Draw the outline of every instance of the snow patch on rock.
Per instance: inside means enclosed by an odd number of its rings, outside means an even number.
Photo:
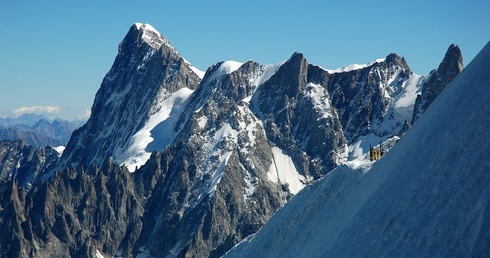
[[[273,155],[273,161],[270,167],[267,175],[272,182],[289,185],[289,189],[292,194],[296,194],[306,186],[308,180],[302,175],[298,172],[292,160],[288,155],[284,154],[280,148],[276,147],[272,147],[271,151]]]
[[[182,111],[184,103],[193,92],[193,91],[187,88],[183,88],[172,94],[168,94],[163,92],[159,99],[160,106],[155,113],[151,115],[144,127],[134,135],[132,137],[128,148],[122,153],[115,157],[115,161],[126,166],[130,172],[134,172],[136,168],[144,165],[151,155],[151,152],[156,150],[159,151],[172,142],[175,133],[172,126],[174,121]]]
[[[365,68],[371,66],[376,63],[380,63],[385,61],[385,58],[380,58],[366,64],[352,64],[347,66],[332,70],[327,69],[323,68],[325,70],[330,73],[342,73]]]

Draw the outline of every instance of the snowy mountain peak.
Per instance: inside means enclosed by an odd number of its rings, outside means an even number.
[[[131,27],[119,46],[119,50],[112,67],[105,77],[95,97],[91,112],[91,117],[83,127],[74,133],[63,154],[61,161],[61,166],[82,166],[87,167],[93,164],[100,166],[107,158],[111,157],[118,162],[125,163],[132,171],[137,166],[141,165],[150,157],[150,151],[145,148],[158,136],[152,135],[153,129],[168,118],[175,105],[181,104],[200,83],[199,72],[176,51],[161,34],[148,24],[136,23]]]
[[[235,61],[229,60],[231,61],[226,61],[222,63],[218,69],[219,72],[225,74],[229,74],[235,71],[243,65],[243,63]]]
[[[358,70],[374,65],[372,64],[380,63],[385,61],[385,58],[378,58],[380,59],[373,60],[373,61],[366,64],[353,64],[339,68],[332,70],[323,68],[323,69],[331,74],[338,73],[342,73],[349,72],[354,70]]]
[[[137,30],[144,30],[142,31],[147,30],[154,32],[152,33],[160,34],[154,27],[147,23],[143,24],[144,23],[138,23],[138,22],[133,25],[135,26]]]
[[[343,73],[362,69],[370,67],[376,64],[386,63],[389,65],[396,65],[408,70],[410,69],[404,58],[395,53],[391,53],[385,58],[379,58],[365,64],[356,64],[356,63],[346,66],[332,70],[323,68],[322,69],[330,73],[330,74],[337,73]]]
[[[152,47],[156,49],[160,48],[163,44],[166,44],[168,48],[169,47],[173,48],[165,37],[152,26],[149,24],[135,23],[132,27],[132,29],[136,29],[141,40],[146,43]]]
[[[203,77],[204,80],[209,81],[213,80],[232,73],[239,69],[243,64],[243,63],[231,60],[227,60],[229,61],[222,61],[210,66]]]

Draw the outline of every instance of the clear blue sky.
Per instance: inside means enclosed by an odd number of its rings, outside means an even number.
[[[288,59],[293,52],[302,52],[310,63],[333,69],[355,63],[366,63],[394,52],[405,57],[414,72],[418,74],[427,74],[438,66],[450,44],[458,44],[462,50],[466,65],[490,39],[490,0],[383,1],[292,1],[161,1],[24,1],[0,0],[0,117],[13,116],[31,111],[68,119],[76,119],[90,109],[96,92],[104,76],[111,66],[117,53],[118,45],[134,22],[148,23],[164,34],[183,56],[201,70],[206,70],[208,66],[222,60],[246,61],[251,59],[263,64],[276,63]]]

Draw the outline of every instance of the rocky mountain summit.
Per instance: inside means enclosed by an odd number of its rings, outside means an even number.
[[[446,54],[443,60],[439,66],[437,70],[433,70],[429,76],[428,80],[425,84],[422,90],[421,94],[417,95],[412,120],[412,125],[435,99],[450,82],[462,71],[463,67],[463,58],[460,50],[458,46],[452,44],[448,49]]]
[[[119,46],[119,50],[113,65],[103,80],[100,88],[95,97],[90,118],[84,126],[74,132],[61,159],[61,167],[72,166],[78,167],[83,166],[87,167],[93,164],[100,166],[107,157],[119,157],[130,147],[132,138],[139,130],[146,126],[151,116],[158,113],[163,108],[162,103],[171,94],[183,88],[194,89],[198,86],[200,79],[193,71],[190,64],[186,62],[161,34],[149,25],[135,24],[130,29],[128,33]]]
[[[46,165],[35,166],[28,176],[10,176],[1,183],[0,230],[0,255],[15,257],[64,255],[78,257],[102,255],[120,257],[219,257],[246,237],[258,231],[276,211],[309,183],[324,176],[337,166],[367,152],[368,146],[404,133],[412,120],[416,96],[424,89],[428,77],[414,74],[403,57],[393,54],[365,65],[355,65],[335,70],[328,70],[308,63],[303,54],[295,53],[286,61],[273,65],[265,65],[250,61],[245,63],[226,61],[210,66],[204,74],[187,62],[161,34],[148,24],[134,24],[120,45],[113,66],[104,79],[94,101],[90,118],[85,125],[74,132],[61,157]],[[5,173],[18,173],[9,166]],[[25,188],[25,182],[31,183],[31,187]],[[53,156],[40,153],[39,157]],[[444,60],[449,65],[453,59]]]

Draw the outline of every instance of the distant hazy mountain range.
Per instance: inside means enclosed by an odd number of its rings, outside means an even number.
[[[0,140],[22,140],[27,145],[36,147],[57,146],[65,146],[69,140],[72,133],[75,129],[81,126],[84,122],[79,120],[70,122],[71,121],[63,120],[58,118],[51,120],[42,115],[32,114],[24,114],[15,118],[8,117],[4,118],[0,118]]]

